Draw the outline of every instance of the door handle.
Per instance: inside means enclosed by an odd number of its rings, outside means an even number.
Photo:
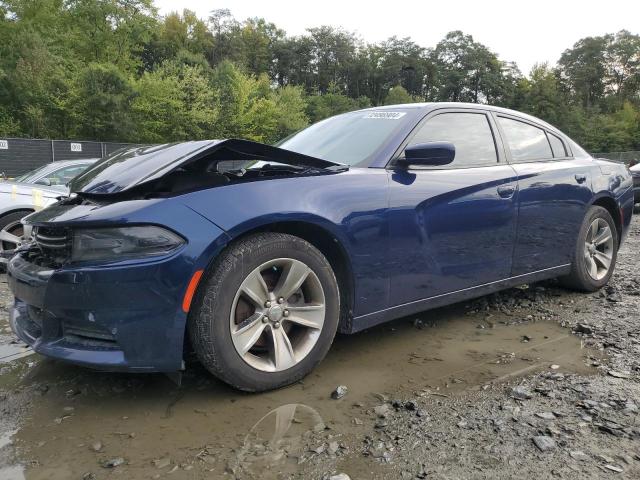
[[[587,177],[585,174],[577,173],[579,174],[575,174],[575,180],[580,184],[584,183],[587,179]]]
[[[504,186],[499,186],[497,189],[499,196],[503,198],[509,198],[513,196],[515,192],[515,187],[512,185],[502,185]]]

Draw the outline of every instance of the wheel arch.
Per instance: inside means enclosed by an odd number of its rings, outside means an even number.
[[[350,258],[343,242],[331,228],[323,224],[323,218],[316,221],[305,218],[303,219],[291,219],[276,221],[272,219],[266,219],[260,223],[253,223],[245,229],[238,226],[231,231],[227,232],[229,239],[223,247],[212,257],[206,261],[206,271],[210,270],[221,255],[236,243],[254,234],[267,232],[284,233],[299,237],[311,244],[323,254],[330,264],[336,277],[341,295],[340,316],[338,327],[338,332],[347,333],[351,331],[355,293],[355,279]],[[202,285],[199,285],[195,296],[197,296]]]
[[[8,215],[19,212],[28,212],[25,216],[30,214],[34,212],[36,210],[32,207],[24,206],[20,207],[17,207],[9,209],[0,213],[0,219]]]
[[[621,213],[619,206],[615,199],[611,196],[604,194],[599,196],[594,199],[590,206],[599,206],[607,210],[610,214],[614,221],[619,244],[622,237],[623,229],[623,225]]]
[[[350,332],[351,326],[355,286],[351,262],[345,247],[339,238],[330,230],[324,226],[307,220],[287,220],[268,223],[246,230],[241,233],[234,235],[228,246],[249,236],[259,233],[267,232],[284,233],[298,237],[310,243],[322,253],[330,264],[336,277],[341,295],[340,316],[338,331],[343,333]]]

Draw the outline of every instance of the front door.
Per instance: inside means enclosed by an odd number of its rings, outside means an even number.
[[[389,250],[390,270],[390,307],[493,282],[509,277],[512,265],[512,255],[516,230],[518,186],[514,170],[506,163],[496,135],[492,117],[483,111],[456,109],[435,112],[426,118],[413,137],[409,140],[408,145],[437,141],[446,141],[454,144],[456,151],[454,162],[446,167],[430,168],[395,168],[390,170]]]

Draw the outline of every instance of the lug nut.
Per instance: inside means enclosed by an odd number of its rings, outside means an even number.
[[[277,301],[278,301],[279,304],[282,304],[284,302],[284,298],[283,297],[279,297]]]
[[[270,301],[266,301],[264,305],[265,305],[265,308],[269,308],[271,307],[271,303]]]
[[[262,323],[268,323],[269,319],[267,316],[263,316],[262,319]]]
[[[273,327],[273,328],[277,329],[280,328],[280,322],[274,322]]]
[[[289,312],[288,310],[284,310],[283,315],[284,317],[288,317],[289,316]]]

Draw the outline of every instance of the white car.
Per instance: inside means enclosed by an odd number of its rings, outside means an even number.
[[[99,159],[74,160],[58,161],[47,164],[12,180],[0,181],[0,256],[5,256],[12,252],[20,243],[23,233],[22,218],[55,202],[60,197],[68,195],[69,191],[67,183]]]

